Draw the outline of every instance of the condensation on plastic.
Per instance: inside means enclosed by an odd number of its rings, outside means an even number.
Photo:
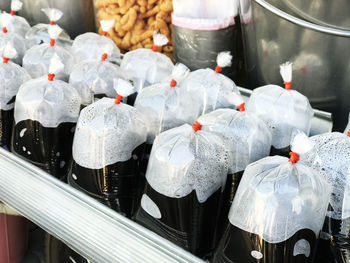
[[[348,132],[350,132],[350,113],[349,115],[349,121],[347,126],[344,131],[344,132],[347,136]]]
[[[111,98],[116,96],[116,92],[114,88],[114,79],[119,78],[124,78],[125,76],[119,67],[107,61],[102,61],[97,59],[95,60],[87,60],[79,63],[75,65],[70,75],[69,80],[69,84],[77,90],[80,95],[82,99],[82,104],[87,105],[93,103],[94,95],[99,94],[103,94]]]
[[[133,78],[137,92],[148,86],[162,81],[171,74],[174,67],[173,62],[166,55],[147,49],[141,48],[126,53],[121,63],[121,68],[128,74]]]
[[[280,149],[289,146],[293,130],[297,129],[302,131],[308,135],[310,131],[312,118],[313,118],[314,112],[307,98],[300,93],[294,90],[288,90],[276,85],[265,85],[267,86],[260,87],[254,90],[246,106],[247,111],[257,116],[258,118],[263,120],[270,127],[272,134],[272,144],[275,148]]]
[[[128,105],[122,103],[118,104],[114,104],[114,99],[104,98],[88,106],[81,111],[76,130],[73,145],[73,158],[77,164],[83,167],[91,169],[99,169],[112,164],[129,160],[134,149],[146,141],[147,129],[142,114],[136,109]]]
[[[46,75],[40,78],[31,80],[23,84],[20,88],[16,97],[14,117],[16,123],[25,120],[33,120],[37,121],[45,127],[50,128],[56,127],[60,124],[66,122],[77,122],[80,110],[81,100],[77,91],[64,81],[59,80],[49,81]]]
[[[226,150],[224,143],[220,137],[209,132],[200,130],[195,133],[190,125],[186,124],[164,132],[157,136],[154,142],[146,174],[146,178],[151,187],[159,193],[172,198],[181,198],[186,196],[194,190],[200,203],[204,203],[208,198],[220,188],[223,190],[226,182],[228,167],[228,162],[230,153]]]
[[[81,61],[93,59],[100,59],[102,54],[107,50],[111,50],[111,56],[108,57],[107,60],[113,62],[120,62],[120,51],[113,41],[110,38],[96,34],[96,33],[89,32],[78,36],[73,42],[72,51],[77,61],[81,62]]]
[[[314,149],[307,154],[302,158],[302,162],[308,165],[314,169],[318,169],[320,174],[332,185],[332,193],[330,201],[331,208],[327,215],[330,217],[339,220],[349,218],[350,216],[350,204],[347,195],[350,194],[350,164],[349,160],[350,156],[350,137],[338,132],[327,133],[310,137],[315,146]]]
[[[328,205],[330,193],[330,185],[319,175],[318,171],[298,162],[294,164],[288,161],[288,157],[274,156],[262,159],[248,166],[246,169],[237,191],[228,216],[231,224],[247,232],[253,233],[260,236],[264,240],[270,243],[277,243],[282,242],[288,239],[298,231],[304,229],[311,229],[318,236],[322,228]],[[292,148],[303,149],[305,145],[309,146],[307,135],[300,140],[297,140],[298,146],[292,144]]]
[[[202,130],[212,132],[222,137],[228,150],[232,153],[232,159],[229,163],[229,173],[232,174],[245,170],[246,166],[269,155],[271,147],[272,137],[271,132],[264,122],[249,112],[241,112],[231,109],[219,109],[202,116],[197,120],[202,126]]]
[[[54,178],[48,174],[0,148],[0,199],[7,203],[49,233],[57,237],[79,253],[93,262],[99,262],[112,263],[119,262],[152,263],[156,262],[169,263],[205,263],[203,261],[171,243],[113,211],[91,198]]]
[[[20,36],[24,38],[26,34],[30,29],[31,28],[29,24],[26,19],[20,16],[15,15],[13,16],[7,13],[4,13],[0,14],[0,21],[4,20],[2,19],[9,20],[8,23],[6,23],[0,22],[1,27],[6,27],[9,33],[16,33],[20,35]]]
[[[235,108],[235,102],[236,94],[240,94],[239,90],[233,81],[227,77],[219,73],[215,73],[215,71],[211,69],[207,68],[208,69],[201,69],[191,72],[182,84],[182,87],[186,89],[188,92],[192,93],[192,97],[197,99],[201,101],[201,114],[205,114],[220,108]]]

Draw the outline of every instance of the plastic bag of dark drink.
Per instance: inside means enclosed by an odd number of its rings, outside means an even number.
[[[302,158],[303,162],[313,168],[319,170],[321,175],[332,185],[332,191],[328,210],[319,245],[319,252],[322,257],[329,257],[329,248],[334,259],[338,263],[345,263],[350,262],[350,173],[350,164],[349,160],[350,152],[350,133],[349,129],[347,135],[337,132],[321,134],[311,137],[311,141],[316,145],[313,150]]]
[[[188,92],[191,92],[193,97],[199,99],[202,103],[202,114],[208,113],[216,109],[223,108],[231,108],[235,107],[234,102],[235,98],[235,94],[240,94],[238,88],[232,80],[220,73],[224,67],[230,66],[232,62],[232,57],[230,53],[226,51],[224,52],[220,52],[217,57],[217,65],[215,71],[209,68],[205,69],[201,69],[191,72],[182,85]]]
[[[50,25],[55,25],[58,20],[63,16],[63,12],[55,8],[43,8],[42,10],[47,16],[49,18],[50,24],[39,23],[35,25],[31,28],[28,31],[25,35],[26,43],[28,48],[45,43],[50,43],[50,37],[48,33],[48,29]],[[71,39],[67,32],[63,30],[56,41],[57,45],[64,47],[68,49],[71,47],[72,43]]]
[[[121,102],[121,99],[133,93],[134,89],[130,82],[120,79],[116,80],[116,88],[117,94],[116,99],[107,98],[103,98],[83,109],[79,118],[75,134],[73,145],[73,163],[68,178],[69,184],[95,198],[120,213],[128,217],[132,217],[140,202],[141,195],[144,187],[144,178],[139,175],[139,168],[142,157],[143,149],[147,134],[147,131],[143,116],[137,109]]]
[[[120,51],[113,41],[107,37],[108,33],[112,28],[114,24],[114,20],[101,20],[100,22],[102,30],[103,30],[102,35],[97,34],[92,32],[85,33],[76,37],[73,43],[72,47],[72,51],[78,62],[91,59],[95,59],[99,57],[104,53],[106,49],[111,49],[112,51],[111,55],[106,59],[109,61],[119,63],[120,61]]]
[[[26,19],[24,17],[18,16],[15,14],[20,10],[21,10],[23,3],[19,0],[12,0],[11,3],[11,10],[10,14],[9,14],[5,12],[1,14],[0,13],[0,17],[1,21],[3,16],[11,16],[11,20],[10,21],[6,26],[7,30],[12,33],[16,33],[22,37],[24,37],[30,28],[30,26]],[[4,27],[4,25],[1,26]],[[4,18],[7,19],[9,18]]]
[[[127,52],[124,57],[121,63],[121,67],[124,71],[129,73],[132,77],[137,92],[140,92],[144,87],[161,82],[170,75],[174,67],[174,65],[170,58],[163,54],[158,52],[158,48],[167,44],[168,40],[165,35],[155,32],[154,31],[153,38],[154,45],[152,49],[148,49],[142,48]]]
[[[314,113],[312,108],[307,98],[303,95],[295,90],[291,90],[292,78],[292,63],[287,62],[280,66],[281,75],[284,81],[285,89],[276,85],[268,85],[260,87],[254,90],[247,104],[247,111],[257,116],[258,118],[263,120],[270,127],[272,134],[272,144],[271,155],[281,155],[287,157],[290,150],[289,146],[293,130],[296,129],[302,131],[308,135],[310,131],[312,118]]]
[[[39,45],[34,46],[28,50],[23,58],[23,66],[29,73],[33,78],[38,78],[43,76],[47,74],[50,64],[50,62],[54,54],[56,54],[64,65],[64,69],[56,75],[56,79],[68,81],[70,74],[75,63],[74,56],[68,51],[64,48],[56,45],[56,41],[63,30],[57,25],[50,25],[48,28],[48,33],[50,36],[50,43],[46,43]]]
[[[27,73],[25,69],[14,63],[9,60],[16,56],[16,50],[9,44],[4,47],[0,48],[0,54],[2,58],[2,63],[0,63],[0,79],[2,80],[0,84],[0,146],[5,148],[5,149],[9,150],[11,146],[11,139],[14,117],[13,118],[14,110],[14,106],[16,95],[20,86],[31,79],[29,74]]]
[[[216,243],[217,227],[222,200],[223,192],[227,176],[229,153],[220,137],[207,131],[202,131],[200,123],[196,122],[193,126],[186,124],[164,132],[157,136],[154,142],[146,175],[146,187],[141,202],[141,206],[136,216],[136,221],[156,233],[200,257],[210,257]]]
[[[114,98],[116,95],[116,91],[114,87],[114,78],[124,78],[125,75],[118,66],[112,63],[107,61],[107,59],[111,54],[112,50],[105,50],[105,52],[99,57],[94,59],[88,60],[83,61],[75,65],[70,75],[69,80],[69,84],[77,90],[80,95],[82,99],[82,105],[85,106],[93,103],[96,98],[107,97]]]
[[[79,115],[81,99],[77,91],[65,82],[55,79],[55,75],[59,73],[64,67],[59,58],[55,53],[51,59],[49,70],[50,73],[47,76],[31,80],[21,86],[17,95],[15,104],[14,117],[15,123],[13,131],[12,144],[12,152],[56,177],[62,179],[66,177],[68,170],[68,163],[71,158],[71,150],[75,126]]]
[[[279,156],[267,157],[249,165],[246,169],[232,204],[228,217],[230,224],[215,253],[214,262],[219,263],[261,263],[279,263],[283,262],[294,263],[313,263],[317,240],[325,218],[330,195],[330,185],[320,175],[318,171],[298,162],[300,156],[311,149],[312,145],[305,134],[301,133],[295,136],[291,149],[290,158]]]
[[[15,21],[13,21],[14,17],[9,14],[5,13],[3,13],[0,17],[1,27],[2,25],[2,30],[0,33],[0,48],[2,48],[9,44],[14,47],[17,53],[17,55],[11,60],[18,65],[22,65],[22,60],[24,55],[26,51],[26,46],[24,37],[14,31],[10,31],[9,27],[14,24]]]

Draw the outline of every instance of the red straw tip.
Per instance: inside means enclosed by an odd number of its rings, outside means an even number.
[[[245,110],[245,103],[241,103],[243,104],[240,104],[237,108],[240,112],[244,112]]]
[[[216,74],[217,73],[220,73],[222,71],[222,67],[221,67],[217,65],[215,69]]]
[[[2,29],[3,33],[7,33],[8,32],[6,27],[3,27]]]
[[[192,125],[192,130],[193,128],[194,132],[198,132],[197,131],[202,129],[202,125],[197,121]]]
[[[50,46],[54,46],[55,44],[55,39],[50,39]]]
[[[284,82],[285,86],[286,91],[287,90],[290,90],[291,88],[292,82]]]
[[[152,50],[152,51],[157,52],[158,50],[158,46],[157,45],[153,45]]]
[[[350,137],[350,128],[348,132],[347,131],[347,136]]]
[[[6,63],[4,64],[8,63],[9,59],[10,58],[4,57],[3,58],[3,63]]]
[[[297,163],[300,159],[300,157],[298,153],[295,152],[291,152],[289,153],[290,157],[289,162],[291,162],[293,164]]]
[[[106,61],[107,57],[108,57],[107,53],[103,53],[101,57],[101,61]]]
[[[51,73],[48,74],[48,79],[49,81],[53,81],[55,76],[55,74]]]
[[[15,10],[11,10],[10,14],[13,16],[17,13],[16,12]]]
[[[172,88],[176,87],[177,83],[175,79],[172,79],[170,84],[170,88],[171,86]]]
[[[102,36],[107,36],[108,32],[104,31],[102,32]]]
[[[123,96],[122,96],[118,94],[117,93],[115,100],[115,104],[120,104],[120,103],[123,98]]]
[[[55,21],[50,21],[50,25],[55,25]]]

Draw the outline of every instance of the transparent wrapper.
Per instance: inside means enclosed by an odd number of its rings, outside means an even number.
[[[75,63],[74,56],[68,51],[64,48],[59,46],[52,46],[46,43],[40,45],[34,46],[28,50],[23,58],[23,66],[33,78],[39,78],[48,73],[50,62],[54,54],[57,54],[64,65],[64,70],[60,72],[56,75],[56,78],[61,80],[68,81],[71,72]]]
[[[28,49],[36,45],[39,45],[45,43],[50,43],[50,37],[48,33],[48,27],[51,25],[47,24],[38,24],[34,26],[25,34],[26,44],[28,48]],[[60,35],[56,42],[57,45],[63,47],[69,51],[71,47],[73,42],[70,37],[66,31],[63,31]]]
[[[288,90],[276,85],[267,85],[262,87],[261,87],[254,90],[247,104],[246,110],[255,115],[260,119],[266,122],[266,124],[270,127],[272,134],[272,144],[275,148],[280,149],[287,147],[290,143],[292,136],[293,129],[297,129],[306,133],[309,134],[311,126],[311,121],[314,113],[308,100],[305,96],[294,90]]]
[[[12,59],[13,62],[19,65],[22,65],[22,60],[24,55],[26,51],[26,47],[25,40],[23,37],[16,33],[12,33],[8,32],[9,33],[4,33],[2,30],[0,33],[0,48],[4,48],[7,44],[9,44],[14,47],[17,52],[17,55],[13,58]]]
[[[117,47],[112,40],[105,36],[101,36],[95,33],[88,32],[78,36],[75,39],[72,46],[72,51],[77,61],[82,61],[92,59],[97,59],[107,50],[111,50],[111,56],[108,57],[107,60],[113,62],[120,62],[120,51]]]
[[[93,60],[88,60],[79,63],[75,65],[70,75],[69,80],[70,85],[76,89],[80,95],[82,99],[82,104],[85,105],[91,104],[94,100],[94,96],[99,96],[103,95],[111,98],[116,96],[116,92],[114,88],[114,82],[113,82],[115,78],[124,78],[125,76],[119,67],[107,61]]]
[[[142,49],[144,48],[128,52],[125,54],[121,64],[121,68],[126,72],[132,76],[135,84],[136,89],[139,91],[144,87],[160,82],[170,75],[174,67],[173,62],[165,55],[158,52],[153,51],[150,49]]]
[[[204,131],[212,132],[222,137],[228,150],[232,153],[232,159],[229,163],[229,174],[233,174],[245,170],[246,166],[269,155],[271,146],[271,141],[272,137],[269,129],[264,122],[248,112],[241,112],[230,109],[219,109],[202,116],[197,120],[201,124]]]
[[[208,68],[206,69],[201,69],[194,71],[190,73],[188,78],[184,81],[183,86],[188,92],[191,92],[193,97],[199,99],[202,103],[201,108],[202,114],[208,113],[217,109],[222,108],[235,108],[234,99],[235,101],[235,94],[240,94],[238,89],[234,82],[230,79],[223,75],[214,71],[214,70]]]
[[[3,17],[5,16],[5,19],[9,20],[8,23],[1,23],[1,27],[7,26],[6,27],[9,33],[14,33],[18,34],[22,37],[24,38],[26,34],[30,29],[31,28],[29,24],[25,18],[17,15],[12,16],[7,13],[4,13],[0,15],[0,20],[1,22],[4,18]]]

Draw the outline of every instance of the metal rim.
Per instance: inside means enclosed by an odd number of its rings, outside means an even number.
[[[350,37],[350,31],[337,29],[335,28],[323,26],[318,25],[298,18],[287,13],[277,8],[264,0],[255,0],[255,2],[264,8],[268,10],[274,14],[294,24],[307,28],[311,30],[342,37]]]

